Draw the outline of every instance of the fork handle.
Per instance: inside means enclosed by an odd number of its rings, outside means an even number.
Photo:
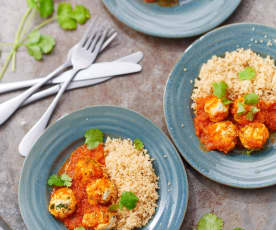
[[[28,132],[23,138],[19,145],[19,151],[21,155],[25,156],[29,155],[28,154],[31,150],[33,146],[44,132],[53,113],[59,100],[70,83],[73,78],[80,69],[73,69],[72,74],[62,85],[56,96],[46,111],[42,116],[37,122]]]
[[[0,125],[1,125],[8,120],[11,115],[19,108],[22,103],[43,85],[46,83],[58,74],[65,70],[66,68],[70,66],[70,64],[66,63],[59,67],[45,78],[41,80],[41,81],[30,88],[23,93],[1,104],[0,105]]]
[[[44,129],[46,128],[51,117],[55,109],[58,102],[62,96],[64,92],[67,88],[73,78],[77,73],[80,70],[78,69],[73,69],[71,74],[70,78],[67,79],[62,85],[58,92],[58,93],[46,111],[43,115],[42,117],[37,123],[41,122]]]

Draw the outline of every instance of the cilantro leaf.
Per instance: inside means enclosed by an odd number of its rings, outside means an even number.
[[[247,104],[251,105],[255,105],[259,102],[259,98],[257,94],[253,93],[251,93],[244,96],[244,103]]]
[[[26,44],[27,49],[29,54],[35,58],[37,60],[41,60],[43,56],[41,55],[43,54],[47,54],[49,53],[54,49],[55,45],[55,39],[52,37],[48,35],[41,35],[39,31],[37,31],[30,33],[28,36],[28,40]]]
[[[82,5],[76,5],[75,9],[73,9],[71,3],[67,2],[61,2],[63,3],[59,3],[58,8],[57,14],[58,18],[58,22],[61,28],[65,29],[66,30],[75,30],[77,27],[77,23],[81,24],[85,24],[87,20],[91,17],[90,13],[88,9]]]
[[[197,228],[197,230],[222,230],[223,226],[223,221],[222,219],[217,217],[215,214],[209,213],[201,217],[201,218],[198,223]]]
[[[30,56],[33,56],[37,61],[42,60],[42,53],[39,46],[35,45],[27,45],[27,50]]]
[[[254,114],[258,113],[260,110],[255,106],[254,105],[251,109],[251,112]]]
[[[42,18],[47,18],[51,16],[53,14],[54,10],[54,1],[52,0],[27,0],[27,4],[29,8],[35,9],[39,11]]]
[[[246,119],[249,121],[253,121],[254,119],[254,113],[253,115],[252,111],[249,111],[246,116]]]
[[[103,143],[104,135],[102,131],[98,129],[90,129],[86,131],[84,136],[85,138],[85,144],[87,145],[88,149],[93,149],[97,147],[100,143]]]
[[[109,209],[109,211],[113,212],[118,210],[120,207],[120,205],[118,204],[114,204],[110,205],[108,209]]]
[[[130,192],[123,192],[121,196],[120,202],[120,206],[121,205],[125,207],[130,210],[135,208],[137,203],[139,200],[139,199],[134,193]]]
[[[88,19],[90,19],[91,16],[90,13],[88,9],[82,5],[76,5],[75,9],[73,11],[73,15],[72,15],[75,20],[80,24],[85,24]]]
[[[64,185],[64,181],[56,174],[52,175],[48,180],[48,185],[51,186],[62,186]]]
[[[61,27],[62,28],[66,30],[75,30],[77,27],[77,23],[73,16],[73,11],[71,3],[65,2],[61,2],[63,3],[59,3],[58,8],[57,17],[58,15],[58,22]]]
[[[72,185],[72,182],[66,181],[64,181],[64,186],[69,187]]]
[[[54,10],[54,4],[53,0],[39,0],[39,8],[40,16],[43,18],[47,18],[51,16],[53,14]]]
[[[36,9],[38,9],[38,0],[27,0],[27,4],[29,8]]]
[[[134,142],[134,145],[135,149],[140,150],[142,150],[144,148],[144,144],[143,143],[140,139],[136,138],[135,137],[133,144]]]
[[[219,82],[214,82],[213,85],[213,94],[217,97],[221,99],[225,97],[226,95],[226,91],[228,87],[226,83],[223,81]]]
[[[63,174],[59,177],[64,181],[70,181],[71,183],[72,179],[72,178],[68,176],[68,175],[64,173],[65,174]]]
[[[39,44],[38,44],[44,54],[48,54],[51,53],[51,52],[54,48],[56,43],[55,39],[51,36],[47,35],[41,35],[41,38]]]
[[[28,43],[26,44],[35,44],[39,42],[41,37],[41,35],[39,31],[35,31],[31,33],[28,35]]]
[[[81,227],[74,228],[74,230],[87,230],[85,228],[81,226]]]
[[[255,70],[251,67],[247,67],[241,72],[239,72],[239,79],[242,80],[251,80],[255,78],[256,74]]]
[[[65,186],[70,187],[72,184],[72,178],[67,175],[68,174],[63,174],[60,176],[56,174],[52,175],[48,180],[48,185],[51,186],[60,186],[58,187]]]
[[[232,102],[232,101],[225,97],[222,98],[222,103],[225,105],[231,104]]]
[[[62,174],[60,178],[64,181],[64,186],[70,187],[72,184],[72,178],[70,177],[66,174]]]
[[[238,109],[237,110],[237,114],[240,115],[244,114],[246,111],[245,107],[244,106],[241,102],[239,102],[237,103]]]

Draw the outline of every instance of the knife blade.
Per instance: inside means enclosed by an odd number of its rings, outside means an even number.
[[[38,92],[34,94],[23,103],[22,106],[28,105],[29,104],[40,99],[54,94],[58,92],[60,85],[56,85],[54,86],[49,88]],[[113,77],[105,77],[103,78],[97,78],[89,80],[77,81],[71,82],[71,83],[67,89],[68,90],[85,87],[101,83],[108,80],[112,78]],[[116,60],[113,62],[123,62],[134,63],[138,63],[142,60],[144,56],[142,52],[140,51],[124,57]],[[128,75],[127,75],[125,76],[130,76]]]
[[[105,71],[105,67],[103,67],[104,63],[97,63],[92,65],[88,68],[78,73],[73,82],[77,81],[78,80],[78,76],[84,76],[85,74],[86,79],[95,76],[98,78],[109,76],[107,71],[114,71],[114,76],[119,75],[119,71],[124,70],[125,72],[127,68],[133,68],[137,70],[137,69],[142,68],[137,66],[136,62],[127,63],[131,65],[125,65],[124,67],[118,66],[118,70],[117,68],[112,69],[111,66],[114,66],[114,63],[108,62],[107,68]],[[0,94],[24,88],[33,86],[35,84],[41,81],[42,78],[37,78],[39,79],[34,79],[30,80],[13,82],[7,83],[1,83],[0,86]],[[137,52],[130,56],[135,60],[138,58],[143,58],[143,53],[141,52]],[[57,82],[60,83],[61,79],[59,80],[58,81],[58,77],[53,81],[48,82],[48,84],[56,84],[55,81]],[[70,72],[66,71],[60,77],[65,78],[67,77]],[[101,74],[102,70],[104,75],[102,76]],[[103,69],[99,68],[102,66]],[[100,72],[95,72],[98,70]],[[85,80],[85,79],[81,79],[81,80]],[[127,62],[129,61],[124,61]],[[93,66],[96,65],[95,67]]]
[[[105,62],[101,63],[96,63],[91,66],[87,71],[81,71],[75,77],[73,82],[85,80],[98,78],[115,76],[120,75],[138,72],[141,71],[142,67],[139,64],[126,62]],[[68,77],[70,74],[72,70],[70,70],[63,73],[58,77],[57,77],[50,82],[54,84],[55,84],[64,82]]]

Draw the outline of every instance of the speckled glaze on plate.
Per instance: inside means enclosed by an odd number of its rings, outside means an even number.
[[[150,121],[137,113],[123,108],[107,106],[98,106],[84,109],[73,113],[58,121],[48,129],[44,135],[40,138],[25,161],[20,180],[19,191],[19,203],[21,214],[26,225],[29,230],[33,230],[66,229],[63,224],[50,215],[48,211],[48,204],[50,192],[47,183],[49,176],[57,172],[59,168],[69,156],[76,147],[84,143],[83,135],[88,128],[97,128],[102,130],[106,135],[133,139],[140,138],[144,143],[150,154],[155,160],[153,164],[156,173],[159,178],[159,196],[158,207],[154,216],[143,230],[149,229],[154,230],[164,229],[173,230],[179,229],[181,225],[186,211],[188,200],[188,184],[185,169],[182,161],[180,157],[166,135]]]
[[[109,11],[119,20],[130,27],[140,32],[151,35],[161,37],[174,38],[189,37],[201,34],[212,29],[220,24],[229,17],[238,6],[242,0],[180,0],[180,4],[178,6],[170,7],[162,7],[155,4],[144,3],[144,0],[103,0],[103,2]]]
[[[205,152],[201,151],[199,139],[195,135],[193,120],[194,115],[191,106],[191,98],[194,80],[198,75],[202,64],[204,63],[214,55],[223,56],[226,51],[232,51],[238,48],[250,48],[254,51],[264,56],[269,55],[276,60],[276,29],[262,25],[250,24],[234,24],[222,27],[206,34],[193,43],[186,51],[174,68],[168,80],[164,96],[164,112],[169,132],[174,142],[184,158],[192,167],[205,176],[217,182],[234,187],[249,189],[266,187],[276,184],[276,144],[270,141],[268,146],[260,152],[249,156],[236,152],[225,155],[217,151]]]

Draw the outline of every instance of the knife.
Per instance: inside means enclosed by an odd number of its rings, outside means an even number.
[[[88,68],[84,70],[79,72],[76,76],[73,81],[74,82],[82,80],[86,80],[96,78],[108,77],[112,76],[116,76],[124,74],[133,73],[141,71],[141,66],[135,63],[123,62],[125,63],[108,62],[104,62],[102,63],[96,63],[92,65]],[[0,94],[3,93],[24,88],[29,87],[35,84],[41,80],[41,77],[40,79],[36,79],[9,83],[1,83],[0,86]],[[70,70],[63,73],[58,77],[54,78],[53,80],[48,82],[48,84],[55,84],[64,82],[64,80],[71,74],[69,73],[73,70]]]
[[[22,106],[28,105],[29,104],[40,99],[54,94],[58,92],[60,85],[57,85],[46,89],[34,94],[23,103]],[[112,78],[114,76],[108,76],[110,77],[97,78],[89,80],[77,81],[72,82],[67,89],[68,90],[94,85],[108,80]],[[143,58],[143,54],[141,51],[137,52],[119,59],[115,60],[114,63],[119,64],[116,62],[120,62],[127,63],[125,62],[132,63],[139,63]]]
[[[76,75],[73,82],[75,81],[79,81],[98,78],[115,76],[120,75],[138,72],[142,70],[142,67],[138,64],[134,63],[122,62],[104,62],[102,63],[96,63],[91,66],[87,71],[81,71],[80,74]],[[50,83],[55,84],[61,83],[65,81],[68,77],[70,73],[73,70],[69,70],[69,71],[63,73],[58,77],[54,78]]]

